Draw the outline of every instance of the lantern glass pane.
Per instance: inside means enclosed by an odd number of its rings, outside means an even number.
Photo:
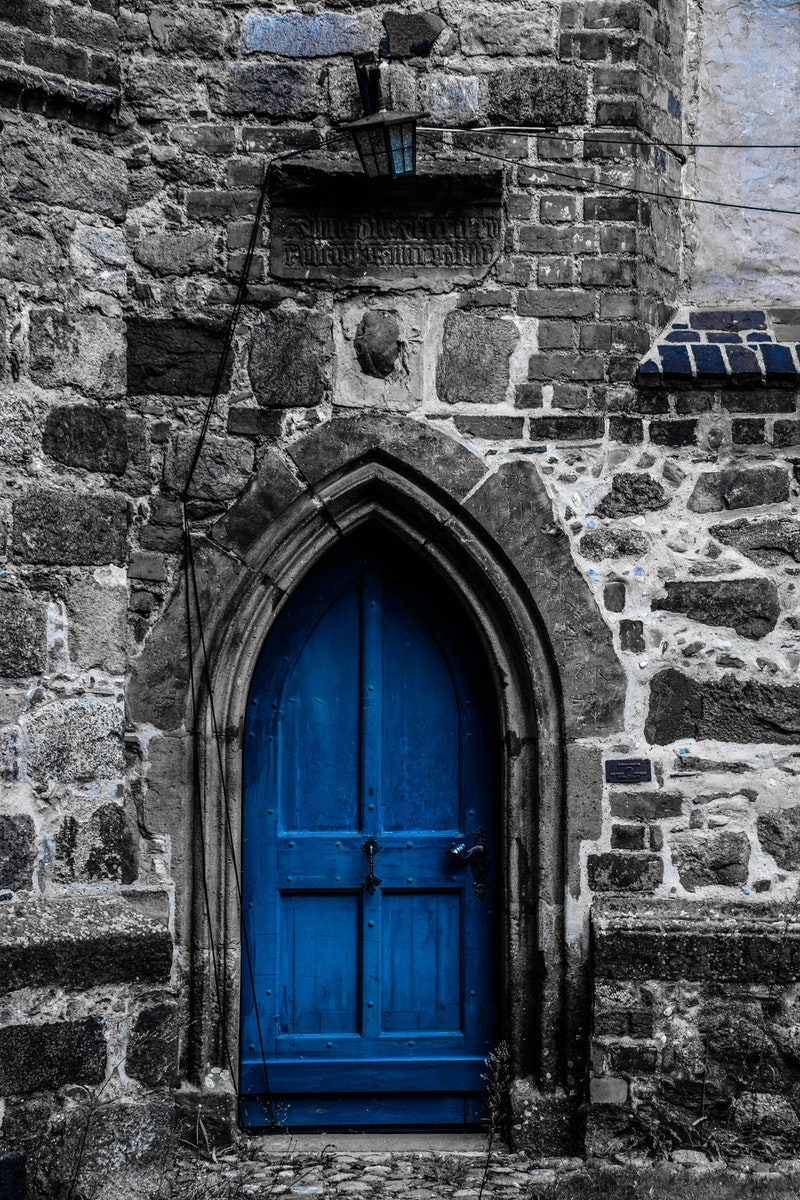
[[[391,173],[394,178],[414,173],[415,165],[414,144],[415,122],[400,122],[387,128],[387,136],[391,166]]]

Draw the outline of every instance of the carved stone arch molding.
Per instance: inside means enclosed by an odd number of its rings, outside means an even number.
[[[600,755],[591,742],[621,729],[626,683],[607,628],[573,562],[566,537],[554,522],[551,504],[534,465],[523,459],[487,473],[485,462],[454,438],[409,418],[359,416],[331,420],[294,442],[284,454],[270,450],[240,497],[210,533],[195,540],[197,580],[221,737],[219,753],[212,737],[208,691],[201,685],[203,840],[191,803],[193,772],[185,597],[179,588],[136,665],[129,694],[130,718],[152,734],[142,819],[149,829],[171,835],[179,933],[190,998],[187,1074],[197,1083],[208,1064],[225,1065],[225,1036],[235,1058],[238,1039],[240,932],[237,891],[226,841],[223,770],[234,846],[240,841],[241,733],[251,674],[273,619],[304,574],[333,544],[366,521],[379,521],[422,553],[461,598],[482,638],[494,672],[504,737],[504,965],[505,1025],[516,1080],[515,1124],[518,1142],[564,1148],[573,1140],[588,1022],[586,912],[580,922],[568,910],[580,893],[579,843],[599,832],[601,787]],[[214,943],[223,975],[227,1012],[221,1029],[210,969],[203,859]]]

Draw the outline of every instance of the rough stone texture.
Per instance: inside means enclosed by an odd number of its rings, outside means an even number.
[[[589,856],[588,867],[590,886],[598,892],[633,892],[652,893],[661,882],[663,877],[663,863],[661,859],[651,854],[612,852]]]
[[[490,76],[488,117],[491,124],[549,126],[580,124],[585,118],[587,99],[587,83],[585,74],[573,66],[547,67],[516,67],[497,71]]]
[[[138,872],[138,843],[121,807],[115,804],[106,804],[95,810],[87,824],[83,827],[71,816],[65,816],[55,840],[56,852],[56,875],[65,882],[93,882],[101,880],[130,884],[136,880]]]
[[[383,310],[374,310],[364,314],[357,328],[354,345],[357,359],[362,370],[365,374],[378,378],[386,378],[391,374],[400,353],[400,327],[395,313]]]
[[[459,39],[462,51],[468,55],[522,55],[549,54],[553,48],[555,21],[555,12],[550,4],[542,4],[533,11],[519,9],[508,12],[494,12],[472,16],[463,21],[459,27]]]
[[[135,260],[159,274],[184,276],[190,272],[212,269],[214,262],[214,235],[204,230],[196,229],[186,233],[148,234],[140,239],[134,250]]]
[[[265,407],[315,406],[325,398],[329,385],[328,365],[332,352],[331,321],[323,316],[280,310],[266,313],[253,333],[248,366],[251,383],[259,404]]]
[[[594,507],[597,516],[611,519],[638,514],[643,511],[660,509],[668,504],[669,499],[661,485],[647,473],[619,473],[613,476],[611,491]]]
[[[177,1008],[174,1003],[163,1003],[141,1010],[129,1037],[125,1064],[126,1074],[152,1087],[172,1083],[177,1073],[178,1037]]]
[[[4,904],[0,909],[0,990],[5,992],[27,987],[59,987],[78,989],[136,980],[147,983],[168,981],[172,963],[172,938],[166,927],[118,897],[95,897],[39,898],[30,903],[15,902]]]
[[[731,627],[742,636],[752,639],[762,638],[774,628],[782,610],[775,584],[765,578],[692,582],[672,581],[666,582],[667,596],[653,600],[652,608],[680,613],[705,624]]]
[[[56,388],[69,384],[90,394],[105,397],[122,394],[125,386],[125,350],[121,322],[91,312],[74,317],[60,310],[41,308],[30,313],[31,376],[41,387]]]
[[[688,502],[688,508],[694,512],[702,513],[728,509],[746,508],[775,503],[787,500],[790,491],[786,469],[776,466],[757,469],[745,469],[731,468],[718,472],[708,472],[700,475]]]
[[[133,395],[155,393],[170,395],[210,395],[224,344],[224,325],[218,322],[206,321],[191,322],[177,319],[168,320],[131,317],[127,321],[128,375],[128,392]],[[226,392],[230,383],[231,364],[229,356],[221,381],[221,391]]]
[[[32,818],[26,814],[12,815],[0,815],[0,893],[5,890],[13,892],[31,889],[33,865],[35,856],[34,839],[34,826]]]
[[[788,560],[800,562],[800,523],[793,516],[759,521],[736,520],[723,525],[717,525],[709,527],[709,533],[724,545],[731,546],[762,566],[771,567],[785,564]]]
[[[46,667],[46,612],[42,602],[26,597],[23,593],[1,590],[0,595],[0,628],[2,632],[0,639],[0,676],[11,678],[22,678],[40,674]]]
[[[750,853],[750,842],[744,833],[723,831],[719,833],[677,835],[671,842],[673,860],[677,868],[682,885],[691,893],[698,888],[717,884],[730,885],[741,885],[747,882]]]
[[[519,332],[511,322],[462,312],[452,312],[446,317],[443,344],[437,370],[437,388],[440,399],[446,403],[501,403],[505,398],[509,381],[510,359],[519,341]]]
[[[128,524],[128,509],[125,497],[119,494],[93,493],[89,495],[79,495],[72,492],[32,487],[26,495],[15,501],[13,507],[13,545],[16,556],[23,562],[49,564],[93,564],[122,563],[127,553],[126,535]]]
[[[0,1030],[0,1089],[7,1095],[26,1094],[55,1089],[67,1083],[99,1084],[103,1081],[106,1065],[106,1045],[102,1026],[94,1017],[80,1021],[10,1025]]]
[[[673,669],[658,673],[653,679],[645,733],[649,742],[661,745],[684,739],[706,738],[735,743],[775,742],[783,744],[796,742],[800,731],[798,708],[800,701],[800,685],[780,686],[748,680],[743,682],[732,675],[724,675],[720,680],[702,681],[693,680]]]
[[[277,118],[305,118],[312,117],[318,104],[317,72],[303,66],[288,65],[232,64],[227,70],[222,88],[212,90],[222,112],[233,114],[245,114],[250,113]]]
[[[101,568],[92,578],[73,583],[66,597],[68,620],[70,658],[81,667],[102,667],[113,673],[121,672],[125,668],[127,639],[127,587],[113,574],[104,575]]]
[[[29,747],[29,769],[34,778],[43,782],[50,780],[65,782],[117,777],[123,772],[122,731],[122,712],[118,705],[98,700],[75,698],[43,705],[34,710],[26,720],[26,734]]]
[[[594,530],[584,534],[579,543],[580,551],[586,558],[596,560],[622,558],[639,558],[648,552],[648,543],[645,537],[634,530],[618,529],[609,527]]]
[[[720,906],[702,905],[692,901],[638,899],[629,901],[599,899],[593,909],[596,973],[600,980],[708,980],[717,983],[750,981],[763,984],[764,977],[783,983],[800,978],[800,927],[778,906],[729,901]]]
[[[757,820],[757,833],[762,848],[774,858],[779,867],[785,870],[796,870],[800,855],[800,808],[794,807],[785,809],[774,809],[759,813]]]
[[[240,441],[236,442],[212,436],[206,438],[190,484],[190,495],[209,501],[230,500],[240,492],[251,476],[253,465],[253,449],[250,443]],[[198,440],[195,434],[179,434],[169,450],[165,460],[164,477],[165,487],[172,492],[181,494],[188,478],[189,470],[195,454]]]
[[[78,405],[54,407],[49,413],[45,424],[42,443],[44,451],[56,460],[69,466],[82,467],[92,471],[122,474],[128,464],[129,452],[125,415],[123,411]]]
[[[384,15],[383,22],[388,40],[389,55],[394,58],[428,57],[435,42],[445,27],[445,22],[434,12],[404,13],[389,9]]]
[[[353,54],[371,48],[370,30],[366,24],[356,17],[336,14],[310,14],[306,15],[287,13],[276,15],[250,13],[245,18],[243,26],[243,46],[245,53],[261,52],[292,57],[322,57],[338,54]]]
[[[10,137],[6,143],[4,157],[5,187],[11,199],[27,210],[32,203],[56,204],[91,214],[103,214],[116,221],[124,219],[126,208],[126,172],[111,153],[101,153],[86,147],[77,146],[69,139],[32,139],[26,135],[26,128],[23,124],[14,138],[14,123],[8,123]]]

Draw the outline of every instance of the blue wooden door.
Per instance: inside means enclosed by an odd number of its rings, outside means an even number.
[[[287,1127],[464,1125],[480,1119],[483,1061],[498,1041],[500,849],[498,838],[499,743],[492,685],[478,640],[452,596],[415,557],[387,536],[348,540],[309,574],[277,619],[260,657],[252,682],[245,731],[243,839],[243,917],[252,957],[254,986],[243,970],[241,1058],[245,1124],[265,1124],[263,1047],[273,1104]]]

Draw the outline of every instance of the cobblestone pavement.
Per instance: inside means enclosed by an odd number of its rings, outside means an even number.
[[[256,1147],[254,1157],[245,1160],[236,1155],[218,1155],[219,1162],[206,1165],[206,1186],[209,1195],[253,1197],[259,1200],[276,1197],[319,1197],[324,1200],[350,1196],[384,1200],[478,1200],[483,1183],[483,1200],[518,1200],[555,1181],[559,1175],[583,1166],[580,1160],[558,1160],[546,1165],[534,1165],[524,1156],[494,1151],[488,1164],[486,1150],[422,1150],[414,1152],[392,1150],[352,1153],[322,1149],[309,1153],[290,1145],[282,1154],[270,1150],[266,1155]],[[185,1186],[191,1193],[191,1182],[187,1176]]]
[[[441,1148],[413,1150],[389,1145],[384,1149],[342,1151],[337,1144],[311,1146],[287,1137],[285,1149],[276,1147],[272,1139],[244,1139],[243,1149],[217,1155],[217,1162],[205,1163],[198,1173],[196,1161],[182,1180],[179,1176],[173,1194],[192,1200],[203,1198],[270,1200],[315,1197],[325,1200],[351,1196],[375,1200],[513,1200],[532,1200],[560,1179],[593,1166],[582,1159],[568,1158],[536,1161],[502,1150],[493,1152],[487,1167],[486,1149]],[[800,1161],[772,1164],[742,1160],[733,1171],[695,1151],[677,1151],[673,1162],[657,1164],[656,1170],[675,1178],[676,1195],[680,1194],[680,1178],[695,1174],[719,1173],[721,1191],[724,1195],[723,1176],[740,1179],[744,1173],[777,1179],[788,1174],[797,1179]],[[646,1170],[654,1164],[640,1159],[634,1164],[595,1162],[594,1169],[621,1170],[633,1164]]]

